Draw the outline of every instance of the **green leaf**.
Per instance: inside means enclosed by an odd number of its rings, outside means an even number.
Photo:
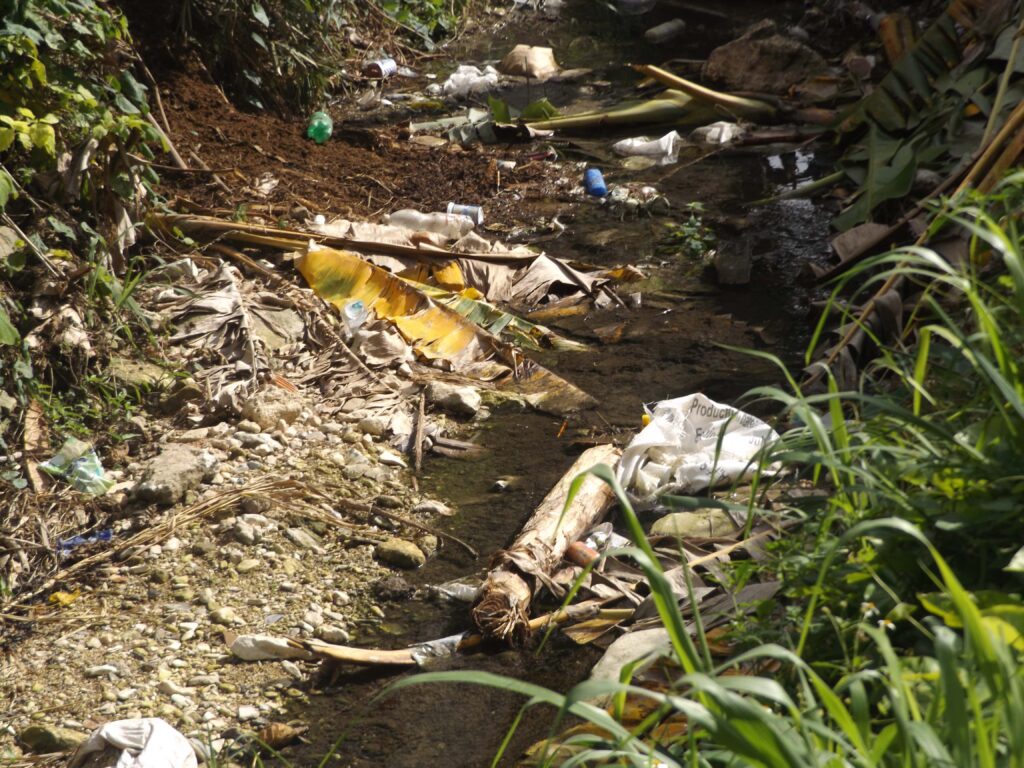
[[[500,123],[510,123],[512,119],[509,105],[502,99],[492,96],[488,96],[488,107],[495,122]]]
[[[1024,572],[1024,547],[1021,547],[1013,556],[1008,565],[1002,570],[1010,572]]]
[[[252,6],[252,14],[255,19],[265,27],[270,27],[270,21],[266,12],[260,3],[254,2]]]
[[[122,88],[122,93],[135,104],[142,106],[147,105],[146,87],[139,83],[130,71],[126,70],[121,73],[120,80]]]
[[[10,198],[18,196],[17,189],[11,176],[4,170],[0,170],[0,211],[4,210]]]
[[[549,100],[545,97],[528,105],[523,111],[521,116],[523,120],[529,121],[534,120],[542,120],[551,119],[560,116],[559,112]]]
[[[13,128],[9,127],[2,127],[0,130],[0,152],[6,151],[13,143],[15,138],[15,132]]]
[[[36,122],[29,128],[29,135],[34,146],[45,151],[49,156],[56,156],[56,141],[55,132],[53,126],[42,122]]]
[[[21,338],[17,330],[13,325],[5,308],[0,305],[0,345],[12,346],[18,344]]]

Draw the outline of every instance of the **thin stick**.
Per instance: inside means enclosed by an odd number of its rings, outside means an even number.
[[[667,87],[681,91],[695,100],[723,107],[749,119],[755,120],[775,118],[779,111],[767,102],[715,91],[651,65],[633,65],[633,69],[656,80]]]
[[[415,430],[414,443],[414,472],[418,475],[421,471],[423,452],[423,445],[425,414],[425,395],[421,393],[419,398],[418,409],[418,416]]]
[[[219,175],[210,171],[213,179],[223,191],[230,195],[232,194],[232,190],[228,187]],[[205,170],[211,170],[196,152],[190,149],[189,152],[190,156]]]
[[[185,170],[189,167],[182,158],[167,132],[163,128],[156,119],[152,112],[148,112],[146,116],[148,120],[155,129],[160,135],[167,147],[168,151],[175,163],[180,169]]]
[[[441,538],[449,540],[461,546],[474,558],[479,558],[479,553],[473,547],[463,540],[453,535],[412,520],[396,513],[373,506],[371,513],[385,517],[406,526],[413,527]]]

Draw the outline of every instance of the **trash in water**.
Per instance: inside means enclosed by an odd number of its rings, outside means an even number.
[[[745,133],[744,129],[737,124],[724,121],[720,121],[696,128],[689,136],[692,141],[708,144],[721,145],[732,143],[743,137]]]
[[[602,174],[600,170],[595,168],[590,168],[585,171],[584,178],[584,186],[587,194],[597,197],[604,197],[608,195],[608,189],[606,185]]]
[[[656,158],[659,165],[670,164],[677,161],[682,139],[677,131],[671,131],[659,139],[654,139],[644,136],[624,139],[613,144],[611,149],[618,154],[624,156],[642,156]]]
[[[422,666],[432,659],[452,657],[457,651],[459,644],[464,639],[464,634],[459,634],[415,645],[410,647],[412,657],[418,666]]]
[[[668,41],[676,37],[684,31],[686,24],[682,19],[676,18],[650,28],[643,34],[646,41],[652,44],[660,44]]]
[[[312,139],[318,144],[322,144],[331,137],[333,130],[333,122],[330,116],[326,112],[318,111],[311,116],[306,131],[306,136]]]
[[[499,73],[495,68],[489,65],[482,70],[475,66],[469,65],[460,65],[445,81],[442,85],[442,92],[446,97],[463,98],[472,95],[476,95],[484,93],[495,87],[498,83]]]
[[[114,485],[114,481],[106,476],[100,460],[90,444],[75,438],[68,438],[55,456],[49,460],[40,464],[38,468],[53,476],[63,478],[77,490],[93,495],[103,495]]]
[[[88,739],[79,746],[69,764],[69,768],[76,768],[86,763],[89,754],[105,750],[108,745],[124,750],[116,762],[116,768],[197,768],[197,759],[192,746],[186,737],[161,718],[138,718],[109,722],[94,731]]]
[[[757,468],[756,456],[766,444],[778,439],[778,434],[760,419],[697,393],[657,403],[649,414],[650,421],[624,450],[617,471],[617,477],[624,488],[642,501],[649,501],[664,493],[695,493],[712,486],[750,479]],[[774,465],[765,471],[775,471]]]
[[[380,79],[384,79],[395,73],[398,69],[397,62],[392,58],[384,58],[372,61],[366,63],[363,68],[364,74],[371,78]]]
[[[465,216],[473,220],[474,224],[478,226],[483,223],[483,206],[458,204],[450,201],[447,206],[447,213],[450,214]]]
[[[91,535],[84,537],[80,535],[76,535],[67,539],[58,539],[58,548],[62,556],[67,554],[77,547],[87,543],[102,542],[108,542],[112,539],[113,533],[112,529],[107,528]]]
[[[479,593],[481,586],[481,582],[477,579],[470,581],[465,581],[455,580],[434,586],[433,590],[443,597],[456,601],[470,603],[474,601]]]
[[[532,46],[521,44],[514,47],[501,61],[498,66],[498,71],[506,75],[523,77],[541,80],[548,78],[557,73],[559,69],[554,57],[553,50],[549,47]]]

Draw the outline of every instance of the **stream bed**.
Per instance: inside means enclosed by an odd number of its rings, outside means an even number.
[[[420,480],[421,490],[445,500],[457,513],[442,520],[445,530],[467,541],[482,554],[477,561],[450,545],[405,581],[415,592],[399,589],[385,605],[386,616],[375,635],[361,635],[360,645],[394,648],[466,631],[470,625],[468,605],[437,598],[428,587],[457,578],[483,576],[492,553],[509,544],[545,494],[589,443],[615,439],[623,444],[639,426],[643,404],[700,391],[717,400],[735,403],[747,389],[780,379],[773,364],[726,347],[764,349],[797,368],[815,316],[811,303],[825,296],[801,278],[808,262],[824,259],[829,216],[809,201],[793,200],[749,206],[814,174],[816,159],[787,147],[722,151],[698,161],[628,172],[617,165],[607,148],[617,138],[636,134],[662,135],[652,129],[593,136],[560,146],[567,175],[574,161],[605,158],[605,179],[655,184],[673,205],[666,216],[624,217],[590,200],[569,203],[554,199],[538,205],[538,214],[561,217],[566,231],[541,245],[550,255],[603,266],[634,264],[648,275],[642,284],[621,287],[620,294],[640,293],[639,301],[545,324],[591,346],[587,352],[546,353],[542,362],[599,400],[598,408],[567,421],[510,406],[497,407],[472,436],[485,452],[473,461],[427,457]],[[398,677],[378,670],[347,670],[304,704],[294,703],[293,716],[311,726],[307,742],[289,750],[292,765],[315,765],[334,748],[327,765],[409,767],[444,765],[453,768],[490,765],[525,699],[482,686],[428,685],[407,688],[386,699],[373,699]],[[532,89],[568,113],[609,100],[609,93],[627,93],[636,79],[623,63],[704,58],[712,47],[731,38],[744,24],[769,14],[778,19],[799,4],[745,2],[730,6],[731,24],[707,5],[666,2],[648,16],[623,19],[598,2],[566,2],[554,17],[524,8],[498,30],[480,29],[458,44],[438,69],[499,58],[516,43],[551,45],[563,67],[593,67],[594,79],[610,84],[599,93],[583,82]],[[601,651],[556,637],[542,649],[494,650],[435,663],[433,669],[472,669],[510,676],[563,691],[585,678]],[[687,204],[699,201],[717,239],[716,248],[748,248],[754,262],[748,285],[718,287],[712,271],[665,248],[666,221],[683,221]],[[535,707],[524,716],[500,763],[509,766],[532,743],[550,734],[552,710]],[[672,50],[645,45],[642,29],[681,14],[691,29]],[[500,94],[512,103],[526,99],[526,92],[516,89]],[[505,491],[493,490],[499,477],[509,480]]]

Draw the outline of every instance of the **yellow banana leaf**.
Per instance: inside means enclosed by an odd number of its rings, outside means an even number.
[[[312,289],[322,298],[340,309],[352,300],[359,299],[380,318],[390,321],[421,357],[433,360],[446,360],[458,372],[470,374],[483,363],[497,360],[504,364],[505,374],[501,383],[512,386],[538,409],[561,414],[596,404],[589,395],[537,364],[525,358],[519,350],[447,306],[437,303],[419,286],[372,265],[351,252],[316,247],[296,261],[297,267]]]

